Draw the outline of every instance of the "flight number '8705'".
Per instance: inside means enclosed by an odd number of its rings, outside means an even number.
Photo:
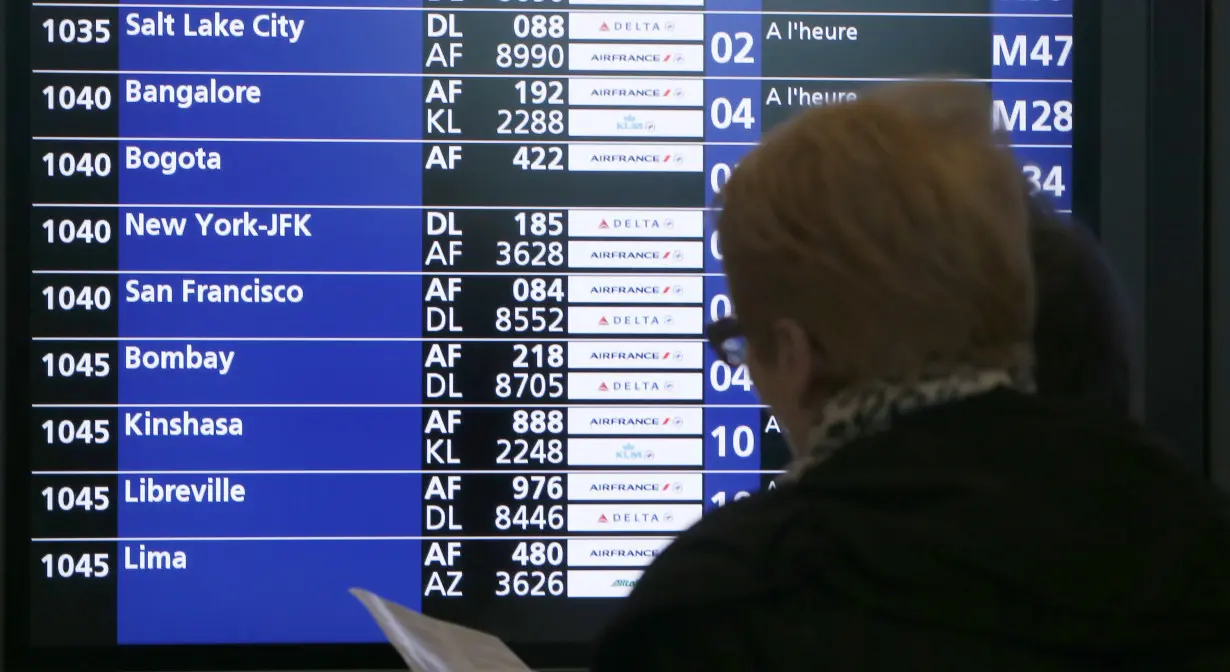
[[[495,392],[496,396],[502,399],[521,399],[525,398],[536,399],[557,399],[565,396],[563,373],[539,373],[517,372],[515,373],[500,373],[496,375]]]
[[[500,307],[496,309],[496,315],[495,326],[498,331],[522,333],[529,332],[563,332],[564,313],[563,309],[556,307],[530,307],[520,306],[511,308],[507,307]]]

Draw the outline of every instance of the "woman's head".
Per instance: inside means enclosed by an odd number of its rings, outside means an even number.
[[[803,431],[817,406],[835,393],[886,380],[904,382],[962,367],[1014,369],[1029,364],[1034,288],[1029,254],[1026,205],[1019,171],[1009,153],[997,147],[990,133],[973,134],[922,123],[891,102],[872,96],[851,103],[811,109],[772,131],[738,166],[723,189],[718,231],[737,327],[746,341],[748,369],[762,397],[788,430]],[[976,86],[962,95],[983,95]]]

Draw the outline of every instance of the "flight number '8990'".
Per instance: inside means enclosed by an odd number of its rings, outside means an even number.
[[[495,325],[497,330],[501,332],[563,332],[564,313],[563,309],[556,307],[522,307],[497,307]]]

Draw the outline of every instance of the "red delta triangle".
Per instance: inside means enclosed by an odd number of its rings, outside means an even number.
[[[599,391],[603,391],[604,392],[609,391],[609,389],[606,383],[602,382],[599,386]]]
[[[607,318],[604,316],[600,318],[599,323],[598,321],[599,326],[608,326],[609,324]]]
[[[603,22],[600,27],[600,32],[609,32],[610,28],[606,22]]]
[[[598,521],[600,523],[607,523],[608,521],[607,516],[606,518],[605,514],[600,514]]]
[[[600,229],[609,229],[609,225],[605,219],[603,219],[600,223],[598,227]]]

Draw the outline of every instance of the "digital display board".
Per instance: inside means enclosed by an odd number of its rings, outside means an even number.
[[[28,438],[28,511],[31,542],[9,566],[29,577],[29,603],[9,618],[26,618],[35,647],[374,643],[384,638],[347,588],[361,586],[434,616],[487,630],[515,643],[589,642],[660,548],[708,511],[768,486],[788,459],[776,422],[760,404],[746,372],[718,362],[702,341],[703,325],[730,312],[709,203],[764,131],[803,107],[855,99],[866,86],[932,73],[961,73],[991,86],[997,123],[1008,129],[1027,178],[1065,210],[1070,207],[1073,0],[317,0],[193,3],[35,3],[30,9],[29,293]]]

